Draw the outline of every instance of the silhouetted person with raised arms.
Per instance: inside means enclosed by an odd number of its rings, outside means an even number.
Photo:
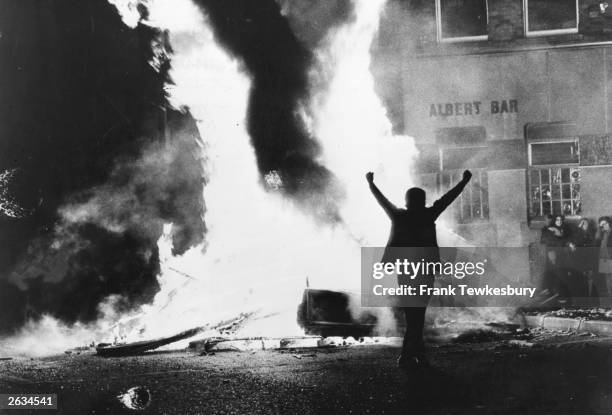
[[[392,221],[391,231],[382,262],[395,262],[399,255],[405,255],[391,248],[421,248],[407,251],[411,261],[418,261],[422,259],[433,262],[441,260],[437,241],[435,221],[439,216],[461,193],[469,181],[472,175],[469,170],[465,170],[461,181],[430,207],[426,207],[426,194],[423,189],[415,187],[408,189],[405,195],[406,208],[399,208],[392,204],[382,193],[374,183],[374,174],[370,172],[366,174],[370,189],[378,202]],[[398,365],[405,370],[412,370],[421,368],[428,365],[425,359],[425,350],[423,338],[423,331],[426,308],[430,298],[429,294],[411,298],[410,307],[403,307],[406,320],[406,330],[403,342],[402,352],[398,360]],[[399,284],[415,284],[416,279],[423,278],[416,284],[426,284],[433,288],[434,276],[420,276],[412,281],[406,275],[398,276]]]

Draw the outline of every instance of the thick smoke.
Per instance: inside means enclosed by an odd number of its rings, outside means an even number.
[[[318,2],[296,2],[265,0],[255,2],[248,0],[196,0],[208,16],[218,41],[243,62],[246,70],[252,76],[252,87],[249,99],[248,118],[248,129],[257,157],[258,168],[269,186],[280,188],[284,193],[307,202],[307,209],[312,210],[319,219],[338,221],[336,202],[340,195],[331,173],[319,163],[321,149],[319,144],[308,129],[304,121],[304,100],[308,98],[310,90],[309,73],[314,62],[312,50],[325,36],[330,28],[349,17],[351,9],[350,1]],[[300,16],[304,9],[309,9],[312,20],[305,20],[310,16]]]
[[[281,7],[281,12],[288,20],[289,24],[296,36],[309,50],[313,50],[320,46],[326,39],[332,31],[354,19],[354,5],[352,0],[330,0],[326,1],[290,0],[276,0]]]
[[[201,242],[205,231],[201,215],[202,207],[201,193],[203,184],[202,169],[201,144],[195,124],[192,120],[186,120],[183,114],[170,110],[168,122],[170,134],[167,141],[154,142],[148,145],[136,159],[120,160],[111,172],[108,180],[103,184],[74,195],[69,202],[60,207],[59,213],[65,224],[92,224],[116,234],[135,233],[154,243],[160,237],[164,223],[173,222],[172,230],[173,254],[178,255]]]
[[[3,206],[11,211],[0,214],[0,332],[11,332],[27,321],[50,315],[69,323],[95,321],[99,315],[101,303],[112,296],[114,308],[121,312],[150,301],[158,290],[159,258],[157,243],[165,222],[173,222],[173,251],[179,254],[202,241],[204,233],[202,196],[203,172],[198,132],[189,113],[168,109],[164,87],[167,80],[168,61],[164,57],[164,33],[142,25],[135,30],[127,30],[112,5],[94,0],[2,1],[0,5],[0,78],[3,82],[3,97],[0,101],[0,171],[4,180],[0,182]]]
[[[204,210],[202,196],[203,174],[197,128],[190,114],[169,109],[166,100],[170,51],[165,34],[134,19],[135,31],[125,27],[113,6],[96,0],[0,1],[0,78],[6,82],[0,106],[0,170],[3,174],[0,225],[0,332],[10,332],[29,321],[48,314],[69,323],[94,321],[99,315],[101,303],[111,296],[118,312],[150,301],[158,290],[159,256],[157,245],[164,223],[171,222],[173,254],[178,255],[203,241],[206,230],[202,219]],[[314,51],[333,28],[352,17],[351,0],[322,2],[292,1],[202,0],[198,2],[209,17],[219,41],[240,60],[254,81],[249,100],[248,126],[263,183],[277,187],[324,221],[338,221],[336,202],[342,195],[330,172],[319,163],[320,148],[305,122]],[[148,18],[145,1],[136,8],[144,22]]]
[[[392,124],[394,133],[403,134],[406,130],[404,125],[403,66],[414,49],[414,44],[422,30],[422,17],[408,12],[408,7],[417,5],[421,0],[414,1],[398,0],[387,0],[380,16],[379,30],[371,46],[371,54],[372,58],[371,69],[376,81],[375,85],[377,93],[386,109],[388,117]]]

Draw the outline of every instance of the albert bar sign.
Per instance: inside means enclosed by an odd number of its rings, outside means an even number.
[[[485,107],[482,101],[444,103],[430,104],[429,117],[463,116],[480,115],[485,111],[491,114],[518,113],[518,102],[515,98],[508,100],[493,100]]]

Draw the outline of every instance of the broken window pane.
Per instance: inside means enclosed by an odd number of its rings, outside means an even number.
[[[579,182],[580,174],[578,168],[560,167],[544,168],[532,168],[529,177],[532,180],[540,177],[550,179],[549,184],[544,184],[538,186],[539,181],[529,183],[531,202],[530,213],[531,217],[539,217],[551,213],[557,214],[562,213],[566,215],[575,215],[579,214],[581,209],[580,194],[580,186]]]
[[[580,199],[580,184],[573,184],[572,187],[572,199]]]
[[[561,173],[562,173],[562,175],[561,179],[563,183],[569,183],[570,181],[570,170],[568,169],[563,169]]]
[[[538,186],[532,187],[531,194],[531,198],[532,202],[537,202],[539,205],[539,201],[541,200],[541,193],[539,185]]]
[[[486,171],[482,170],[472,170],[473,175],[472,179],[458,198],[456,202],[451,205],[456,219],[458,223],[468,223],[477,220],[488,219],[489,214],[488,195],[488,180]],[[452,170],[443,172],[439,181],[442,185],[441,192],[445,192],[458,183],[461,179],[463,170]]]
[[[540,208],[540,204],[539,202],[537,203],[532,203],[531,212],[531,217],[537,217],[542,215]]]
[[[550,196],[554,199],[560,199],[560,186],[556,185],[553,185],[552,188],[552,196]]]
[[[570,186],[569,184],[563,184],[562,189],[562,198],[565,199],[571,199],[571,195]]]

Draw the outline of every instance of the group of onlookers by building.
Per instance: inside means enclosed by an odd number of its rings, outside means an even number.
[[[609,216],[600,217],[596,223],[586,218],[582,218],[575,224],[567,224],[563,215],[549,215],[542,229],[540,242],[544,245],[546,256],[545,272],[542,281],[542,292],[557,296],[576,305],[604,305],[604,298],[612,299],[612,239],[611,234],[612,220]]]

